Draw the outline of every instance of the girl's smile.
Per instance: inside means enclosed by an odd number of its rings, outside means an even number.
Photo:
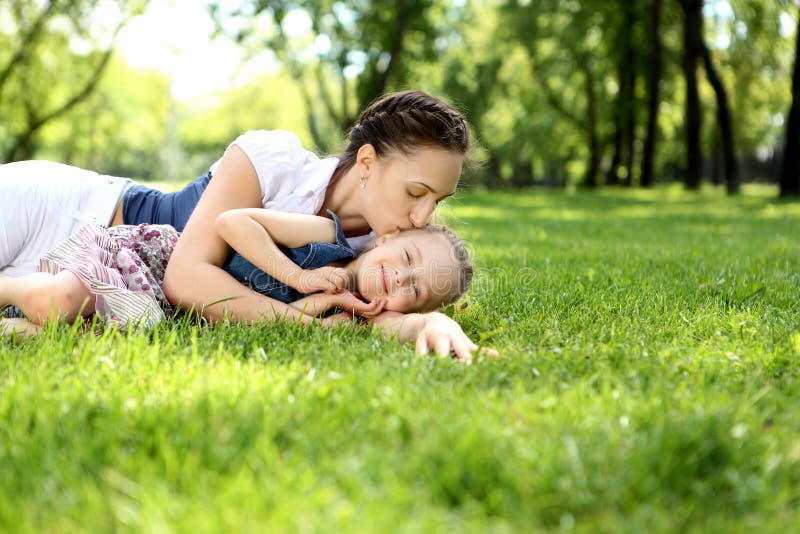
[[[352,289],[368,302],[378,299],[385,300],[385,309],[404,313],[436,306],[450,295],[459,279],[459,268],[447,239],[442,235],[415,230],[386,234],[377,240],[375,247],[365,252],[348,265],[353,281]]]

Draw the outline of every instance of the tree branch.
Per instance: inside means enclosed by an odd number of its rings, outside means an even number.
[[[42,11],[34,22],[21,38],[20,44],[16,51],[14,52],[6,65],[0,73],[0,102],[2,102],[2,91],[5,84],[13,72],[24,60],[27,54],[33,51],[35,42],[44,26],[45,21],[51,16],[58,1],[53,1],[48,4],[44,11]]]
[[[4,161],[14,161],[19,150],[29,145],[34,135],[42,126],[67,112],[92,94],[99,82],[105,69],[108,64],[113,52],[113,45],[119,32],[126,22],[124,20],[118,24],[113,33],[110,46],[102,55],[100,60],[83,86],[60,106],[48,113],[37,118],[33,109],[28,106],[28,113],[29,117],[27,130],[19,136],[6,152]]]

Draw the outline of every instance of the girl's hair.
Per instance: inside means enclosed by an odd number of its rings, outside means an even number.
[[[449,291],[440,303],[432,303],[431,309],[422,311],[429,311],[456,302],[468,289],[473,278],[474,269],[464,242],[457,234],[444,225],[428,224],[421,228],[405,230],[409,232],[419,231],[442,235],[448,242],[450,246],[450,254],[456,265],[458,276],[455,285],[448,287]]]
[[[420,91],[404,91],[385,96],[375,101],[363,111],[358,121],[350,130],[348,146],[342,154],[334,176],[338,176],[355,165],[358,150],[365,144],[371,144],[380,158],[393,150],[409,156],[415,149],[426,147],[437,147],[460,154],[467,154],[470,146],[469,128],[463,115],[455,109],[437,98]]]

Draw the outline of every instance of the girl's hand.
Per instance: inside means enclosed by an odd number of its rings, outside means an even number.
[[[314,293],[321,291],[328,293],[337,293],[346,289],[349,285],[350,277],[349,273],[346,269],[334,267],[326,266],[320,268],[309,270],[303,270],[296,274],[290,285],[300,292],[305,294]]]
[[[352,319],[354,315],[364,316],[370,318],[382,312],[385,301],[381,299],[369,303],[365,302],[349,291],[344,291],[336,294],[320,293],[310,295],[291,304],[292,307],[310,316],[318,316],[325,312],[334,308],[340,308],[342,312],[332,317],[344,314],[348,319]],[[334,320],[322,321],[326,324],[335,324]]]
[[[351,315],[357,315],[368,318],[374,317],[381,313],[385,304],[385,299],[377,299],[369,303],[365,302],[349,291],[342,291],[344,292],[323,296],[330,305],[330,308],[336,307]]]

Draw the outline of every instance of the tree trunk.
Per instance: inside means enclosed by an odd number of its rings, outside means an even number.
[[[656,138],[659,100],[659,85],[661,77],[661,57],[660,24],[662,0],[653,0],[651,11],[651,26],[650,30],[651,40],[650,68],[648,74],[648,119],[642,159],[641,182],[641,187],[650,187],[653,183],[653,174]]]
[[[710,52],[705,43],[701,40],[701,52],[707,77],[715,92],[717,100],[717,116],[719,123],[724,165],[724,173],[727,190],[729,194],[737,194],[740,189],[740,181],[738,165],[735,155],[732,119],[730,114],[726,89],[713,64]]]
[[[536,64],[531,64],[535,77],[538,81],[542,92],[549,105],[562,117],[587,136],[587,141],[590,149],[589,164],[584,179],[584,184],[590,188],[595,188],[597,184],[603,147],[600,142],[597,130],[597,107],[594,78],[590,63],[591,59],[580,55],[575,59],[585,76],[586,80],[587,106],[585,122],[583,116],[572,112],[560,99],[560,95],[550,87],[544,74],[543,70],[537,68]]]
[[[109,62],[113,49],[113,43],[122,25],[119,25],[114,33],[112,44],[103,55],[84,85],[75,92],[60,106],[48,113],[38,116],[34,115],[34,110],[30,109],[27,127],[13,142],[4,155],[4,161],[9,162],[21,159],[28,159],[33,155],[34,139],[39,130],[47,123],[64,114],[91,95],[99,82]]]
[[[613,147],[613,153],[611,163],[607,173],[605,183],[610,186],[618,185],[619,183],[618,167],[620,167],[622,146],[622,129],[621,118],[617,108],[615,113],[614,122]],[[618,100],[620,100],[621,96],[618,96]]]
[[[636,68],[634,41],[634,33],[636,22],[636,2],[629,0],[621,0],[620,7],[623,14],[618,32],[617,46],[620,53],[617,59],[619,88],[614,111],[614,152],[611,165],[606,176],[606,184],[613,185],[619,183],[630,185],[635,128],[635,90]]]
[[[50,2],[29,27],[26,32],[22,33],[19,46],[13,53],[7,63],[0,71],[0,96],[6,82],[17,68],[24,68],[24,63],[27,55],[32,53],[35,48],[36,42],[45,24],[48,20],[55,12],[56,2]],[[3,98],[0,98],[1,103]]]
[[[587,59],[584,63],[584,69],[586,80],[587,102],[587,132],[589,139],[590,156],[589,165],[585,177],[585,185],[590,188],[595,188],[597,185],[597,177],[600,170],[601,152],[598,133],[597,132],[597,107],[594,83],[594,77],[590,66]]]
[[[700,143],[702,126],[700,105],[697,81],[697,64],[701,51],[702,38],[701,33],[702,8],[700,0],[678,0],[685,13],[683,70],[686,81],[686,118],[685,122],[687,155],[686,174],[686,189],[694,190],[699,188],[702,174],[702,155]]]
[[[529,187],[534,184],[535,177],[533,171],[533,162],[528,158],[519,160],[514,163],[512,178],[512,185],[517,188]]]
[[[797,37],[794,70],[792,80],[792,103],[786,125],[786,140],[780,174],[780,197],[800,196],[800,17],[798,17]]]
[[[621,159],[620,163],[625,171],[625,175],[621,180],[624,185],[631,185],[634,155],[636,111],[635,87],[637,72],[636,50],[634,40],[634,33],[637,22],[636,17],[636,8],[637,2],[630,0],[622,0],[622,7],[625,17],[625,26],[624,30],[625,42],[625,53],[624,60],[627,65],[626,74],[621,89],[623,96],[622,121],[623,135]]]

